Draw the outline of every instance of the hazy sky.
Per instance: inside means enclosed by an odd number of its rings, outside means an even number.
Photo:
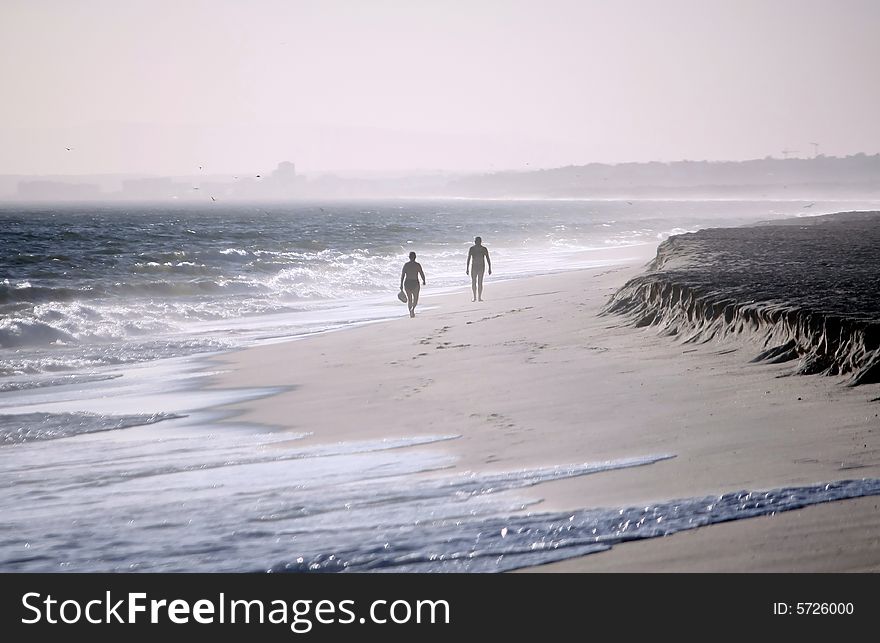
[[[829,155],[880,151],[880,0],[731,0],[533,1],[445,0],[195,1],[1,0],[0,15],[0,173],[148,172],[153,173],[240,172],[264,170],[283,160],[295,160],[300,170],[353,169],[378,170],[535,168],[600,161],[756,158],[790,149],[811,156],[813,140]]]

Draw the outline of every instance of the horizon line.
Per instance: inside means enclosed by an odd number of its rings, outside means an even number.
[[[337,174],[385,175],[474,174],[528,173],[598,165],[613,167],[627,165],[649,165],[653,164],[670,165],[685,163],[740,164],[763,161],[811,161],[823,159],[843,159],[857,157],[871,157],[880,156],[880,151],[872,153],[862,151],[841,156],[830,154],[820,154],[804,157],[800,156],[780,157],[771,155],[746,159],[681,159],[673,160],[621,161],[617,162],[595,161],[549,166],[523,166],[499,168],[481,168],[459,169],[430,168],[394,169],[352,169],[340,168],[297,171],[299,176],[317,176]],[[102,171],[79,173],[48,172],[42,173],[10,172],[0,172],[0,177],[49,177],[53,176],[76,177],[101,176],[116,177],[131,176],[157,178],[170,177],[200,178],[223,177],[239,177],[256,178],[252,172],[270,172],[277,168],[279,164],[290,161],[278,161],[272,169],[233,172],[201,173],[164,172],[152,171]]]

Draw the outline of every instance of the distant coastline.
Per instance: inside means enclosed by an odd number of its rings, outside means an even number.
[[[607,164],[597,163],[549,169],[471,173],[436,171],[388,173],[298,173],[295,163],[283,161],[275,169],[234,175],[201,173],[173,176],[122,174],[70,175],[0,175],[0,201],[22,202],[85,201],[158,201],[194,203],[414,197],[419,198],[447,197],[513,199],[535,198],[648,199],[864,199],[880,197],[880,154],[860,154],[843,157],[819,155],[812,158],[768,158],[743,161],[690,161]]]

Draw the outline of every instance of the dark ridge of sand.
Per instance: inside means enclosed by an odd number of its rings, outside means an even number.
[[[646,273],[632,279],[614,294],[602,312],[626,315],[636,327],[657,326],[663,333],[682,337],[684,342],[700,342],[736,337],[757,341],[761,350],[753,361],[783,362],[796,359],[798,374],[846,375],[850,385],[880,382],[880,212],[850,212],[740,228],[716,228],[671,237],[661,244]]]

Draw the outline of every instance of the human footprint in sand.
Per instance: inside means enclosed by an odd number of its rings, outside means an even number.
[[[401,292],[405,290],[410,317],[415,317],[415,309],[418,303],[420,289],[419,278],[420,276],[423,285],[426,285],[425,275],[420,264],[416,262],[416,252],[409,252],[410,261],[404,264],[401,275]]]
[[[483,282],[483,278],[486,267],[488,264],[488,274],[492,275],[491,262],[488,250],[482,243],[481,237],[477,236],[474,241],[475,245],[470,248],[468,255],[466,270],[466,274],[471,275],[472,281],[473,298],[472,301],[482,301]]]

